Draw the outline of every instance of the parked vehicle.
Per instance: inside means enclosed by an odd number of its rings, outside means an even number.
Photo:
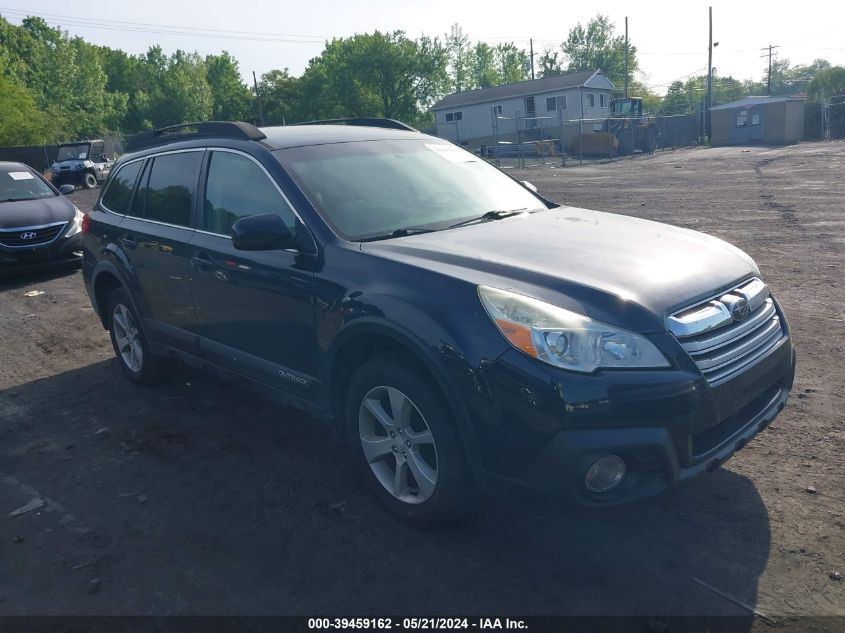
[[[64,184],[80,185],[87,189],[93,189],[107,178],[115,161],[106,154],[104,140],[91,140],[63,144],[59,145],[56,161],[51,165],[52,181],[58,187]]]
[[[352,446],[362,470],[380,499],[398,515],[422,523],[452,518],[470,509],[478,491],[533,490],[595,506],[647,498],[718,467],[772,421],[785,404],[793,381],[795,361],[786,318],[749,255],[718,239],[693,231],[625,216],[557,205],[460,147],[389,121],[369,125],[305,125],[259,129],[247,124],[208,123],[147,133],[120,162],[85,224],[83,277],[94,307],[110,334],[122,370],[134,383],[155,383],[163,378],[171,358],[250,385],[319,417]]]
[[[9,162],[0,162],[0,275],[25,272],[55,266],[79,266],[82,259],[82,236],[80,231],[83,214],[63,195],[74,191],[73,185],[64,185],[59,191],[35,170],[21,163]]]

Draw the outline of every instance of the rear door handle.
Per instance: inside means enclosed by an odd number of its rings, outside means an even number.
[[[192,257],[191,260],[192,266],[197,270],[201,272],[206,272],[210,271],[213,267],[213,262],[208,255],[202,253]]]
[[[134,250],[137,246],[137,242],[132,235],[127,235],[120,240],[121,243],[126,250],[130,251]]]

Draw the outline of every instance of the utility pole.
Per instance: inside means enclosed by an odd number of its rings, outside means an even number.
[[[531,79],[534,80],[535,78],[534,63],[534,59],[533,38],[531,38],[530,41],[530,50],[531,72]]]
[[[625,20],[625,47],[624,70],[624,96],[627,100],[628,96],[628,61],[629,55],[628,32],[628,18],[626,15]]]
[[[256,75],[255,71],[253,71],[254,84],[257,103],[258,109],[258,116],[260,125],[263,126],[265,125],[264,115],[262,106],[260,93],[258,87]]]
[[[770,45],[761,49],[764,51],[768,50],[768,54],[763,56],[764,58],[768,55],[768,63],[767,86],[767,95],[771,97],[772,62],[773,50],[780,47],[777,45]]]
[[[710,139],[712,134],[711,125],[710,109],[712,104],[712,66],[713,44],[713,29],[712,6],[709,9],[709,29],[708,54],[707,96],[705,108],[705,126],[706,136]]]

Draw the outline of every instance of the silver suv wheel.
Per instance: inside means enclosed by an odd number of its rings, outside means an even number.
[[[115,342],[122,361],[132,372],[140,372],[143,362],[143,349],[139,337],[139,332],[131,312],[125,305],[118,303],[114,307],[112,318]]]
[[[369,390],[361,402],[358,418],[359,437],[365,458],[377,480],[395,498],[407,504],[422,504],[431,497],[437,485],[438,465],[437,451],[434,438],[427,422],[411,399],[397,388],[378,386]]]

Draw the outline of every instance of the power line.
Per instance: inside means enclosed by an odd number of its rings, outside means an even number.
[[[257,41],[322,44],[328,37],[319,35],[305,35],[253,32],[148,23],[132,22],[94,18],[80,18],[58,14],[30,12],[0,7],[0,11],[19,17],[39,17],[60,26],[72,26],[78,28],[91,28],[122,31],[223,39],[237,39]]]

